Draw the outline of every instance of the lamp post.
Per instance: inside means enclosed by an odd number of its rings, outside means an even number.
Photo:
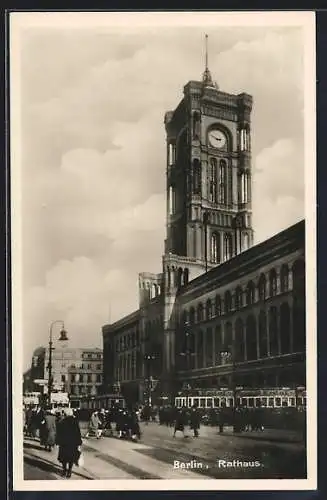
[[[190,345],[190,339],[189,322],[185,321],[184,325],[185,339],[185,343],[184,345],[185,349],[181,352],[179,354],[184,360],[185,358],[184,368],[187,370],[191,369],[190,368],[190,358],[196,356],[196,354]],[[185,383],[184,386],[187,393],[187,399],[191,389],[191,387],[189,383]]]
[[[53,378],[52,375],[52,351],[54,350],[53,345],[53,329],[54,325],[59,324],[63,325],[62,326],[60,333],[59,341],[66,341],[68,340],[67,333],[64,327],[64,322],[61,320],[55,320],[50,324],[49,333],[49,351],[48,374],[48,403],[50,407],[51,405],[51,398]]]
[[[152,392],[154,389],[154,384],[155,380],[153,379],[151,365],[153,361],[157,358],[156,354],[151,353],[149,354],[145,354],[144,358],[146,362],[146,367],[147,383],[149,395],[148,400],[149,406],[153,405],[152,404]]]
[[[231,360],[232,364],[231,385],[233,397],[233,424],[234,432],[236,432],[237,423],[236,422],[236,412],[238,405],[237,400],[237,396],[236,373],[236,366],[235,347],[234,343],[230,346],[228,346],[220,352],[221,356],[221,358],[225,357],[226,359],[227,357]]]

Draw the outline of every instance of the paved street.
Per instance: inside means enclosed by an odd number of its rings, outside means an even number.
[[[219,435],[216,428],[202,427],[198,438],[193,437],[191,431],[187,431],[188,437],[184,438],[181,433],[177,433],[174,439],[172,427],[159,426],[156,422],[148,425],[141,424],[142,436],[140,443],[106,437],[98,440],[94,438],[84,439],[83,445],[84,455],[84,467],[75,467],[72,479],[167,479],[232,478],[305,478],[305,451],[303,445],[297,441],[298,437],[290,432],[279,435],[268,430],[255,436],[234,436],[228,428],[225,434]],[[57,448],[50,453],[43,450],[37,440],[27,439],[24,444],[25,479],[61,479],[60,466],[57,460]],[[188,469],[176,468],[181,463],[190,464]],[[246,462],[254,464],[245,466],[239,462]],[[288,442],[279,442],[288,438]]]

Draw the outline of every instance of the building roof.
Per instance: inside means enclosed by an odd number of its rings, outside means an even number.
[[[270,238],[254,246],[223,263],[215,267],[191,281],[179,291],[179,296],[182,301],[196,290],[200,295],[204,290],[209,291],[211,286],[217,289],[217,284],[222,286],[240,278],[241,276],[249,274],[253,271],[282,256],[288,254],[301,248],[305,249],[305,220],[301,221],[291,226]]]

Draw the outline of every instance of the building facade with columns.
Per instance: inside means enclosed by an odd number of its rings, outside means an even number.
[[[297,224],[259,245],[253,246],[252,207],[251,116],[253,101],[249,94],[230,94],[220,90],[206,67],[201,81],[189,81],[184,88],[184,95],[175,110],[166,112],[164,118],[167,147],[166,182],[167,201],[165,250],[162,260],[162,272],[157,274],[139,273],[139,309],[117,322],[103,327],[104,369],[104,386],[108,389],[118,382],[130,396],[140,400],[146,394],[149,381],[154,379],[157,394],[168,398],[181,384],[191,380],[193,385],[230,384],[231,373],[237,364],[237,374],[243,385],[279,384],[288,379],[287,370],[291,371],[298,384],[303,384],[305,344],[304,305],[304,222]]]

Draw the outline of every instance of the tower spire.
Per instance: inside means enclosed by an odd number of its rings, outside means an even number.
[[[202,77],[203,84],[206,86],[215,87],[217,87],[215,83],[213,82],[212,78],[208,65],[208,36],[209,35],[205,34],[205,70]]]

